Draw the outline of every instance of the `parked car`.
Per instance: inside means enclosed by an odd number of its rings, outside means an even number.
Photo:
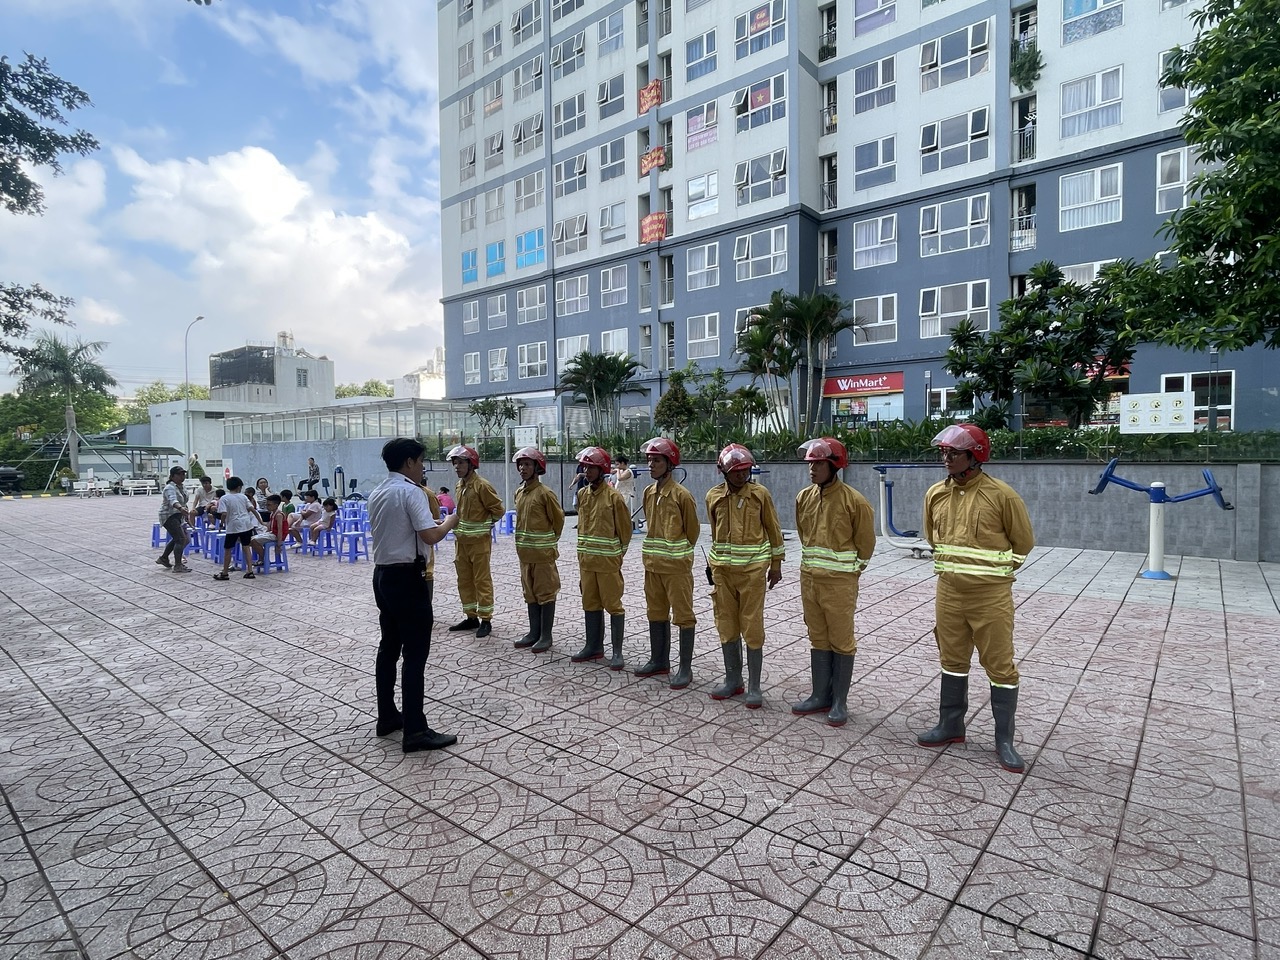
[[[25,477],[24,473],[16,467],[5,465],[0,465],[0,492],[20,493]]]

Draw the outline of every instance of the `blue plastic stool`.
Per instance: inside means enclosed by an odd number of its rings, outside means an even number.
[[[356,529],[346,531],[340,534],[340,548],[338,554],[339,563],[346,561],[354,564],[359,557],[363,556],[366,560],[370,560],[368,534],[357,526]]]
[[[273,570],[277,572],[288,572],[289,568],[288,561],[288,552],[286,545],[277,541],[263,545],[263,561],[261,568],[263,575],[270,574]]]
[[[314,539],[304,546],[303,550],[313,556],[332,555],[337,553],[339,545],[335,531],[331,528],[320,531],[317,535],[314,531],[310,531]]]
[[[510,535],[514,533],[516,514],[514,510],[507,511],[499,522],[500,532],[505,535]]]

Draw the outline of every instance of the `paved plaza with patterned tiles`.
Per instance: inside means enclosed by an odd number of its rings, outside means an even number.
[[[936,722],[938,687],[930,564],[883,544],[862,579],[857,660],[846,728],[790,715],[789,704],[808,695],[808,648],[799,606],[798,545],[790,536],[783,582],[768,596],[764,710],[707,697],[722,670],[699,560],[694,685],[685,690],[568,659],[582,641],[572,529],[565,530],[555,648],[550,656],[511,650],[527,625],[511,536],[499,537],[494,550],[498,607],[490,639],[443,630],[460,617],[448,542],[437,566],[435,639],[427,668],[428,720],[460,738],[454,749],[409,755],[374,733],[372,669],[377,633],[370,564],[294,556],[290,573],[215,583],[212,563],[193,557],[196,574],[182,578],[156,567],[150,537],[157,497],[0,501],[0,958],[495,958],[1128,958],[1259,958],[1280,956],[1280,691],[1274,668],[1280,644],[1280,565],[1170,558],[1174,582],[1137,580],[1143,556],[1058,548],[1036,550],[1015,584],[1022,689],[1017,742],[1029,766],[1024,776],[997,767],[988,698],[975,663],[968,743],[934,751],[915,746],[914,735]],[[647,656],[639,541],[626,556],[629,669]]]

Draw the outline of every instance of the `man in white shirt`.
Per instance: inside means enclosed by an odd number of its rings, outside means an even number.
[[[457,525],[457,514],[450,514],[437,524],[421,491],[424,447],[412,438],[397,438],[386,442],[381,453],[390,475],[369,495],[368,507],[374,566],[373,587],[381,634],[375,669],[378,716],[376,732],[382,737],[404,728],[403,753],[442,748],[455,744],[458,738],[431,730],[424,715],[424,671],[429,652],[433,615],[430,582],[424,579],[427,557],[422,545],[435,545]],[[396,663],[403,657],[401,676],[403,714],[395,708]]]

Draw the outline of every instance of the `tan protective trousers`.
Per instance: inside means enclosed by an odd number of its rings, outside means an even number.
[[[464,613],[484,620],[491,619],[494,608],[494,592],[490,565],[492,545],[491,536],[456,538],[455,564],[458,591]]]
[[[938,576],[935,606],[935,636],[939,651],[941,668],[946,674],[965,675],[969,674],[973,652],[977,649],[979,660],[992,685],[1016,687],[1020,679],[1013,657],[1013,635],[1014,607],[1012,597],[1012,581],[943,573]]]
[[[697,624],[693,609],[693,588],[692,573],[660,573],[646,570],[644,584],[648,621],[653,622],[672,622],[679,628],[691,628]]]
[[[855,655],[857,647],[854,624],[858,595],[858,577],[853,574],[828,573],[819,575],[802,567],[800,574],[802,609],[812,648],[821,651],[833,651],[840,654]]]
[[[749,649],[761,649],[764,644],[764,602],[766,590],[765,570],[759,569],[747,572],[730,567],[717,566],[712,570],[715,583],[712,589],[713,609],[717,630],[722,644],[731,643],[741,636]]]
[[[521,562],[520,568],[523,593],[526,604],[542,604],[556,600],[561,586],[557,563],[553,561],[541,561],[532,563]]]
[[[584,564],[580,557],[580,581],[583,610],[589,612],[605,609],[611,616],[624,615],[622,599],[623,589],[623,581],[621,569],[621,558],[613,559],[602,557],[592,557],[589,564]]]

